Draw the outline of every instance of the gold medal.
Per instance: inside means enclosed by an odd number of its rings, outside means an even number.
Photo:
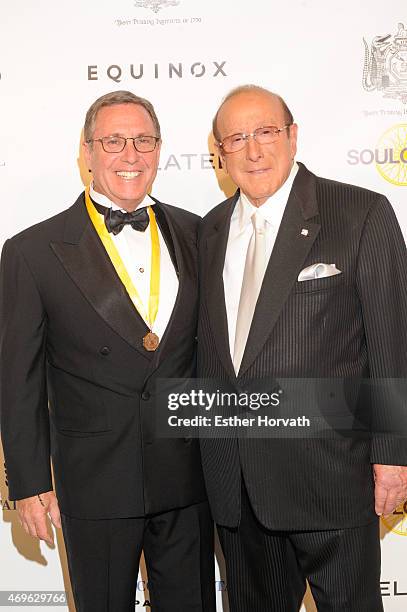
[[[151,330],[144,336],[142,341],[144,349],[148,351],[155,351],[159,345],[159,337],[151,331],[158,312],[159,302],[160,278],[160,247],[158,229],[155,215],[150,205],[148,211],[150,223],[151,247],[151,259],[150,292],[149,298],[148,311],[145,308],[139,294],[130,277],[126,269],[118,251],[112,239],[107,230],[104,222],[94,207],[89,195],[89,186],[85,192],[85,200],[88,213],[97,232],[111,260],[113,265],[129,296],[139,313]]]
[[[150,330],[143,338],[143,347],[148,351],[155,351],[159,345],[159,338],[156,334],[151,331]]]

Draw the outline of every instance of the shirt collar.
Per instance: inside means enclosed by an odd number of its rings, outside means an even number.
[[[251,203],[246,195],[242,192],[232,217],[232,221],[238,222],[239,232],[243,232],[249,223],[254,212],[261,215],[269,223],[278,227],[281,221],[295,177],[299,168],[298,164],[294,162],[288,177],[281,187],[260,206],[256,207]]]
[[[90,186],[89,195],[96,203],[104,206],[113,210],[120,210],[123,212],[127,212],[109,199],[107,196],[96,191],[95,192],[93,180]],[[153,206],[155,203],[147,193],[142,201],[137,207],[138,210],[144,207]]]

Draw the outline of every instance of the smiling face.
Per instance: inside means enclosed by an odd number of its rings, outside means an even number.
[[[259,145],[252,136],[247,140],[243,149],[232,153],[225,153],[220,149],[224,166],[234,182],[248,198],[253,205],[260,206],[283,185],[290,173],[296,151],[297,128],[295,124],[280,133],[277,141],[270,144]],[[234,95],[222,105],[219,111],[217,119],[217,127],[221,139],[234,134],[241,133],[250,134],[260,127],[269,126],[282,127],[287,123],[280,100],[272,94],[260,91],[246,91]]]
[[[84,143],[85,158],[89,168],[92,172],[94,181],[94,189],[125,210],[132,211],[141,203],[151,187],[157,173],[160,149],[160,141],[152,152],[146,153],[137,152],[132,141],[128,140],[122,152],[118,153],[108,153],[103,150],[101,142]],[[142,106],[130,103],[102,107],[97,113],[92,140],[107,136],[136,137],[142,135],[156,136],[153,122],[149,114]]]

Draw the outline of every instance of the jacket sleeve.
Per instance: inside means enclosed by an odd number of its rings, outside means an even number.
[[[405,243],[393,209],[385,196],[380,196],[373,204],[367,217],[361,239],[358,258],[357,283],[362,309],[368,355],[369,371],[369,389],[372,435],[371,463],[407,466],[407,256]]]
[[[0,402],[1,432],[10,500],[20,499],[53,489],[50,465],[50,444],[49,419],[46,382],[45,353],[47,318],[37,286],[26,259],[18,248],[15,239],[6,241],[2,253],[0,269]]]

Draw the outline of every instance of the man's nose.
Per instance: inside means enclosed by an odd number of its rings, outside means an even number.
[[[130,139],[126,139],[126,144],[121,154],[121,157],[123,161],[127,161],[129,163],[134,163],[139,159],[140,155],[140,154],[136,149],[134,145],[134,140]]]
[[[251,161],[256,161],[262,157],[263,157],[263,154],[261,146],[256,140],[254,135],[251,134],[247,137],[245,146],[246,150],[246,158]]]

